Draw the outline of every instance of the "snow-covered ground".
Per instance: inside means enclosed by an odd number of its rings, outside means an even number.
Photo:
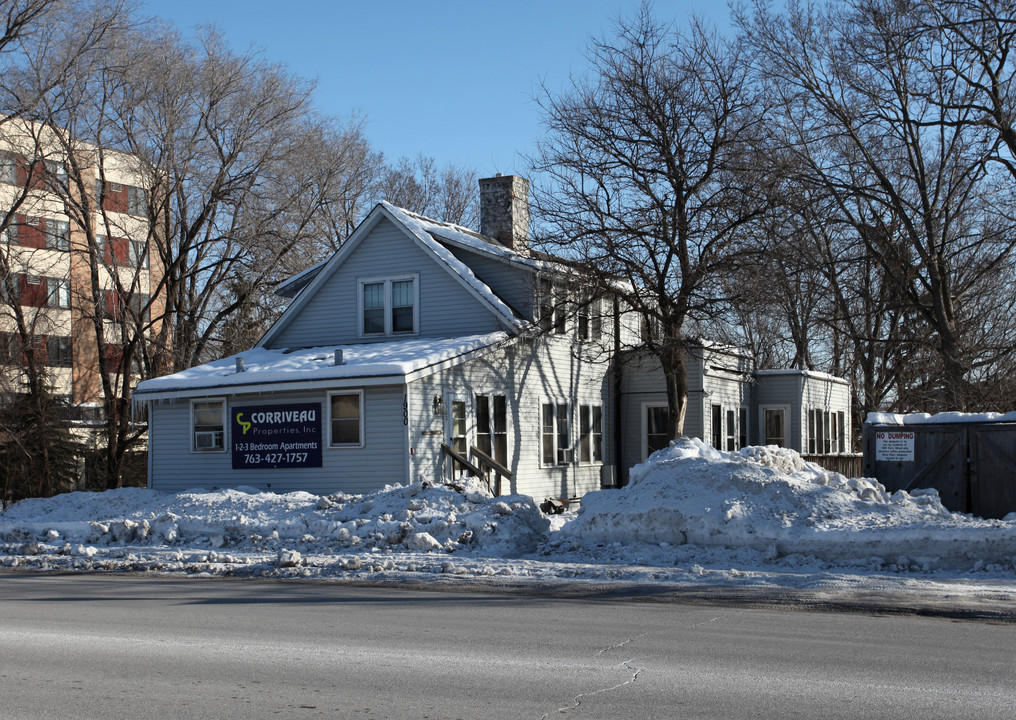
[[[194,490],[178,494],[129,489],[25,500],[0,512],[0,568],[119,571],[429,583],[477,579],[496,586],[635,584],[682,591],[719,587],[730,591],[805,592],[826,597],[892,595],[917,601],[1012,608],[1016,597],[1016,518],[986,520],[946,511],[934,491],[888,493],[873,479],[849,479],[805,462],[795,452],[769,446],[723,454],[694,439],[681,439],[632,470],[629,486],[586,495],[579,511],[547,518],[528,495],[491,497],[477,481],[396,486],[365,496],[260,493],[252,489]]]

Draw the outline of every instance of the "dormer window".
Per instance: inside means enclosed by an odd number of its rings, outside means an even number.
[[[418,276],[412,275],[387,278],[368,278],[359,280],[360,326],[360,336],[412,335],[418,332]]]

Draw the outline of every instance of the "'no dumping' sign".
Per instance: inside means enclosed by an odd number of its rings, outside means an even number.
[[[910,462],[914,460],[915,433],[911,431],[897,431],[876,431],[875,436],[875,447],[876,461],[901,462]]]

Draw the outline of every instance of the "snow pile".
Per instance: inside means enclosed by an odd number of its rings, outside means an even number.
[[[736,453],[719,452],[696,439],[682,438],[631,470],[629,485],[619,491],[602,491],[585,496],[579,515],[561,531],[571,536],[602,543],[633,542],[751,548],[771,560],[793,554],[807,555],[833,564],[852,565],[861,560],[877,567],[886,566],[921,569],[983,567],[988,564],[1011,568],[1016,560],[1016,523],[975,518],[945,510],[934,490],[889,493],[874,479],[850,479],[803,460],[796,452],[776,447],[750,447]]]
[[[464,552],[502,556],[530,552],[545,536],[549,525],[530,496],[492,497],[475,478],[448,485],[417,484],[391,487],[366,496],[339,494],[321,497],[301,492],[277,494],[240,489],[214,491],[194,490],[174,495],[139,489],[125,489],[96,493],[70,493],[50,498],[25,500],[0,513],[0,551],[15,555],[65,554],[87,555],[85,546],[193,546],[235,551],[263,550],[277,553],[281,568],[300,564],[300,553],[387,552]]]
[[[545,519],[529,495],[493,497],[475,480],[393,486],[365,495],[258,492],[252,488],[167,494],[138,488],[25,500],[0,512],[0,568],[161,572],[218,576],[293,577],[439,583],[470,576],[479,582],[518,585],[579,581],[766,588],[880,593],[891,587],[907,593],[919,587],[930,596],[993,598],[991,602],[1016,603],[1016,521],[983,520],[946,511],[934,491],[889,493],[870,479],[849,479],[804,461],[796,452],[773,447],[747,448],[737,453],[720,453],[697,440],[680,440],[633,469],[629,487],[586,494],[580,511]]]

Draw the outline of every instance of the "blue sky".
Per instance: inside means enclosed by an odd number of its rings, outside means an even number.
[[[366,136],[391,160],[420,153],[433,157],[439,167],[451,164],[476,170],[482,178],[497,172],[527,174],[523,154],[531,152],[541,132],[539,111],[532,99],[542,81],[552,88],[564,88],[570,72],[580,73],[586,66],[584,54],[589,38],[609,31],[619,14],[630,16],[638,7],[638,0],[513,0],[509,2],[397,0],[356,1],[329,0],[146,0],[145,10],[172,22],[188,35],[198,24],[216,24],[235,50],[260,49],[267,60],[284,64],[296,74],[317,80],[316,103],[324,113],[348,119],[355,111],[366,117]],[[684,25],[693,11],[726,29],[728,13],[724,0],[673,0],[654,4],[657,17]]]

